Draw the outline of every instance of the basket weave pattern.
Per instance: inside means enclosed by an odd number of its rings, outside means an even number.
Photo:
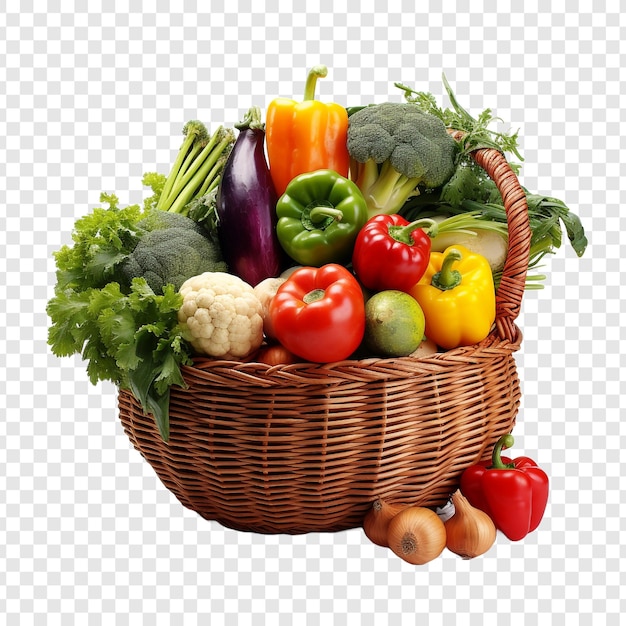
[[[457,486],[463,469],[487,456],[499,437],[514,427],[521,395],[514,355],[521,345],[521,333],[514,323],[520,309],[528,261],[530,234],[525,194],[503,156],[495,150],[481,149],[472,154],[500,189],[508,217],[509,251],[497,297],[496,322],[490,335],[478,344],[422,358],[364,359],[325,365],[306,363],[274,366],[197,358],[193,367],[182,368],[188,388],[171,388],[169,443],[162,442],[152,416],[144,415],[140,405],[128,390],[120,390],[118,401],[122,424],[131,441],[181,503],[205,518],[235,529],[263,533],[333,532],[358,527],[374,499],[433,507],[442,505]]]

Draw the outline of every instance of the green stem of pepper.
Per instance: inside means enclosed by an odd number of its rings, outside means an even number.
[[[310,304],[314,302],[318,301],[324,298],[325,294],[325,290],[317,288],[309,292],[303,296],[303,302],[306,304]]]
[[[459,271],[452,268],[452,264],[463,259],[460,251],[455,248],[451,248],[446,255],[443,261],[442,266],[440,271],[434,274],[431,280],[431,285],[443,291],[454,289],[456,287],[461,283],[461,275]]]
[[[305,208],[301,216],[301,222],[303,227],[308,231],[317,230],[324,230],[329,227],[332,223],[341,221],[344,216],[342,211],[334,207],[329,203],[325,204],[323,200],[311,204]]]
[[[337,221],[341,221],[343,217],[343,213],[341,210],[323,205],[314,207],[310,210],[309,217],[314,224],[324,221],[329,217]]]
[[[505,434],[497,441],[492,454],[492,463],[489,469],[510,469],[515,467],[514,463],[507,464],[502,461],[501,454],[503,448],[511,448],[514,443],[514,437],[510,434]]]
[[[304,96],[303,100],[315,100],[315,91],[317,80],[318,78],[322,78],[327,76],[327,67],[323,65],[319,65],[313,67],[309,72],[305,86]]]
[[[400,226],[390,225],[388,228],[388,232],[391,237],[397,241],[409,245],[413,245],[414,241],[411,237],[412,233],[419,228],[423,228],[429,237],[433,238],[437,235],[438,229],[437,221],[427,218],[421,218],[405,226]]]

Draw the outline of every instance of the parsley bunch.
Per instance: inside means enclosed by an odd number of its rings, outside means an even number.
[[[442,80],[453,109],[441,108],[432,93],[425,92],[419,92],[399,82],[393,84],[402,90],[407,101],[416,105],[425,112],[434,115],[443,121],[447,128],[462,131],[465,135],[461,142],[461,157],[467,157],[471,151],[481,148],[492,148],[505,153],[511,153],[522,162],[524,160],[518,149],[519,142],[518,131],[513,133],[505,132],[499,132],[489,128],[494,122],[503,121],[499,118],[494,117],[490,108],[485,109],[475,118],[464,108],[460,105],[444,74]]]
[[[510,154],[520,160],[524,160],[519,151],[519,132],[500,132],[491,128],[492,124],[502,120],[494,116],[491,109],[484,109],[477,117],[473,117],[458,101],[444,74],[442,80],[450,101],[452,108],[441,108],[432,93],[417,91],[399,82],[393,84],[403,91],[406,100],[442,120],[448,129],[462,131],[463,137],[457,140],[456,168],[450,179],[439,188],[412,198],[405,204],[401,212],[404,217],[410,221],[424,216],[440,214],[453,215],[471,212],[479,219],[507,224],[507,217],[501,195],[496,185],[470,155],[472,151],[483,148],[496,149],[505,155]],[[583,255],[588,244],[584,228],[578,216],[570,210],[563,201],[546,195],[533,193],[524,188],[527,200],[531,233],[529,263],[529,269],[536,268],[545,255],[554,253],[562,244],[564,231],[572,248],[579,257]],[[540,288],[544,275],[527,276],[527,289]],[[507,159],[510,167],[517,175],[520,171],[520,164],[511,162]]]

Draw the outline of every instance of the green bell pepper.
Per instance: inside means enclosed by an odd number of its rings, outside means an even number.
[[[277,220],[277,237],[283,249],[293,260],[302,265],[318,267],[330,263],[342,263],[350,260],[358,232],[365,224],[368,218],[367,204],[357,185],[333,170],[322,169],[298,175],[291,180],[276,206]]]

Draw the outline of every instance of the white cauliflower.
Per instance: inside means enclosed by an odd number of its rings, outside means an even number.
[[[231,359],[243,359],[260,347],[263,339],[262,303],[254,292],[253,287],[235,275],[223,272],[206,272],[185,280],[179,290],[183,297],[183,304],[178,313],[178,320],[188,328],[191,344],[198,353],[218,358]]]

